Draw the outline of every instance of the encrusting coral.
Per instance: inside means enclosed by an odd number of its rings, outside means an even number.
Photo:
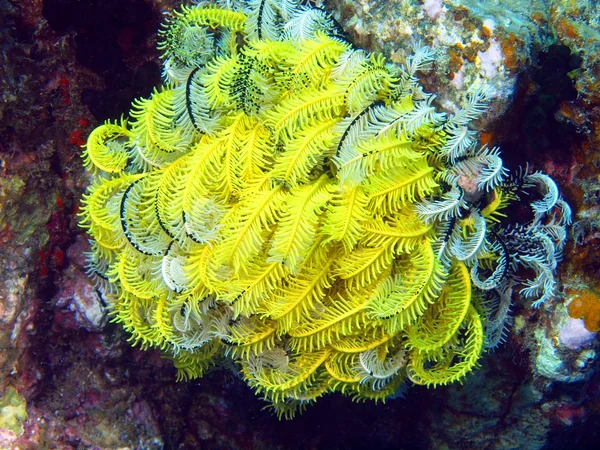
[[[247,383],[268,400],[280,416],[289,417],[327,392],[339,391],[359,399],[384,400],[398,393],[408,381],[433,387],[460,380],[476,366],[483,349],[495,346],[502,338],[520,265],[534,275],[521,290],[538,305],[553,296],[555,271],[571,214],[551,178],[538,172],[509,175],[496,149],[481,148],[469,124],[485,111],[485,92],[472,91],[468,108],[449,116],[434,109],[434,96],[422,92],[415,73],[428,67],[434,56],[430,49],[419,45],[401,68],[388,65],[384,58],[352,47],[334,20],[323,10],[291,1],[256,0],[224,6],[184,7],[169,20],[161,32],[165,84],[146,99],[134,101],[128,121],[106,122],[91,133],[84,154],[86,166],[98,176],[84,198],[80,221],[92,238],[89,271],[106,293],[114,317],[142,347],[158,347],[173,360],[180,380],[199,377],[215,362],[234,359]],[[506,224],[503,210],[525,190],[537,189],[539,199],[531,203],[531,220],[526,224]]]

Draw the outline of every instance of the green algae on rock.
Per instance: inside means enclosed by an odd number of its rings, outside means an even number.
[[[10,386],[5,390],[4,394],[0,399],[0,429],[7,429],[19,436],[24,432],[23,423],[28,419],[28,414],[26,408],[26,399],[18,393],[14,388]]]

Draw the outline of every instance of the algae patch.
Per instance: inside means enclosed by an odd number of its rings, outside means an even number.
[[[18,393],[13,387],[8,387],[4,394],[0,399],[0,429],[7,429],[19,436],[24,432],[23,423],[27,420],[28,416],[26,409],[26,399]]]

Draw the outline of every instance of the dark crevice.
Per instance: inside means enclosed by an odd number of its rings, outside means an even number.
[[[545,161],[551,161],[556,164],[567,163],[571,158],[570,149],[575,148],[573,144],[585,138],[573,124],[562,117],[560,109],[562,103],[576,100],[578,95],[575,85],[576,70],[581,66],[581,58],[570,51],[567,46],[556,44],[549,47],[547,51],[541,54],[537,63],[533,65],[530,71],[523,74],[519,78],[513,102],[508,112],[495,126],[497,141],[493,143],[502,148],[502,156],[506,166],[512,170],[525,166],[527,162],[533,162],[535,169],[541,169]]]
[[[149,95],[154,87],[160,83],[160,69],[156,62],[157,54],[152,37],[155,33],[161,19],[152,10],[148,2],[141,0],[44,0],[43,15],[53,30],[61,34],[74,33],[77,62],[101,76],[105,86],[104,90],[84,89],[81,100],[99,122],[108,119],[118,119],[136,97]]]

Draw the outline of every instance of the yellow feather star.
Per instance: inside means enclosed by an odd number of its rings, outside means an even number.
[[[460,261],[451,253],[454,235],[443,225],[461,220],[459,200],[445,196],[442,180],[451,163],[443,153],[448,137],[443,116],[409,90],[419,90],[412,75],[389,67],[381,55],[368,55],[323,29],[298,42],[284,33],[280,40],[258,39],[245,33],[261,24],[236,11],[186,6],[165,24],[159,49],[164,51],[166,86],[132,105],[130,122],[105,123],[91,133],[84,154],[85,166],[100,176],[84,198],[80,221],[94,242],[89,269],[110,287],[109,303],[113,316],[131,335],[131,342],[160,349],[173,360],[181,381],[198,377],[222,357],[239,361],[247,383],[271,402],[279,416],[288,417],[327,392],[338,391],[359,399],[385,400],[408,380],[429,386],[460,380],[477,365],[484,343],[481,312],[468,269],[501,250],[485,242],[487,251],[467,247],[472,260]],[[511,196],[495,187],[493,201],[481,211],[491,230]],[[273,23],[269,36],[279,30]]]

